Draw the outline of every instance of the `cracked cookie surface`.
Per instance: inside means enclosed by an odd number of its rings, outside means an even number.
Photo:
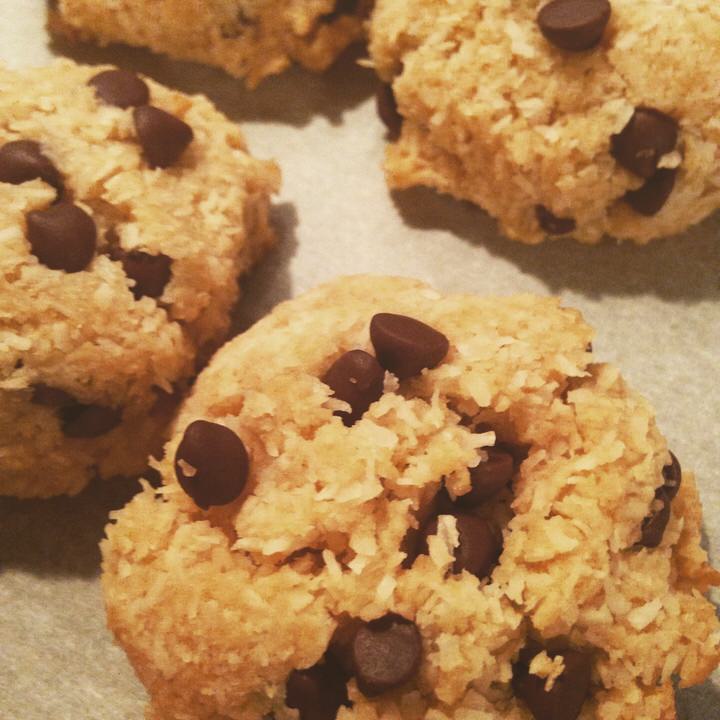
[[[416,719],[454,720],[669,720],[675,717],[671,677],[676,672],[684,685],[702,681],[719,661],[720,630],[713,606],[701,594],[720,579],[700,547],[700,505],[692,478],[669,453],[647,403],[627,387],[615,368],[592,361],[591,330],[577,313],[551,298],[443,296],[414,280],[363,276],[339,279],[281,306],[217,353],[185,402],[159,468],[164,483],[158,491],[147,486],[112,520],[103,543],[103,586],[110,627],[150,693],[149,719],[255,719],[270,713],[282,720]],[[548,708],[565,708],[566,715],[544,715]]]
[[[175,58],[193,60],[220,67],[230,74],[242,78],[252,87],[265,77],[279,73],[294,62],[316,71],[326,69],[349,44],[364,38],[363,25],[369,6],[368,0],[217,0],[211,2],[189,3],[184,0],[161,0],[149,4],[142,0],[130,0],[119,4],[108,0],[61,0],[50,13],[50,30],[72,39],[91,40],[104,44],[115,42],[147,47]]]
[[[0,493],[30,498],[77,492],[96,474],[104,477],[141,472],[176,404],[172,401],[196,367],[225,337],[231,308],[238,296],[237,279],[274,241],[267,220],[269,197],[277,188],[280,176],[274,163],[257,161],[248,154],[241,132],[202,97],[189,97],[115,68],[90,68],[63,61],[47,67],[22,71],[0,70],[0,221]]]
[[[394,101],[383,103],[395,136],[386,153],[385,172],[391,189],[424,185],[480,205],[497,219],[506,236],[529,244],[565,235],[591,244],[608,235],[641,243],[682,231],[720,207],[720,138],[718,78],[713,68],[720,64],[720,9],[709,1],[558,0],[529,2],[456,0],[377,0],[371,24],[371,57],[380,76],[393,87]],[[398,113],[388,111],[396,101]]]

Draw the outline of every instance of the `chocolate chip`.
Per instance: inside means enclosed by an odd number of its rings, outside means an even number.
[[[352,657],[353,642],[358,631],[365,624],[359,618],[346,618],[339,623],[332,636],[328,647],[327,654],[328,658],[339,667],[348,679],[354,675],[354,669]]]
[[[357,632],[354,638],[352,648],[353,667],[358,688],[365,696],[372,697],[399,687],[413,678],[419,670],[422,653],[422,643],[420,633],[414,623],[398,615],[391,613],[363,625]]]
[[[678,124],[673,118],[658,110],[639,106],[621,132],[611,137],[611,153],[618,163],[640,177],[647,179],[654,175],[660,158],[674,149],[677,143],[678,131]]]
[[[405,569],[411,568],[418,555],[428,553],[427,539],[429,534],[435,534],[436,530],[431,533],[427,533],[428,525],[439,515],[453,515],[457,512],[457,508],[444,485],[442,485],[422,514],[423,520],[417,528],[409,527],[401,543],[400,549],[406,556],[401,565]]]
[[[94,221],[86,212],[76,205],[66,202],[61,202],[46,209],[29,212],[26,217],[27,225],[27,236],[33,254],[47,267],[72,273],[84,270],[91,261],[95,252],[97,235]]]
[[[138,138],[143,149],[145,156],[151,167],[165,168],[176,162],[193,139],[194,135],[191,127],[176,117],[156,107],[146,105],[133,109],[133,117]]]
[[[410,569],[419,555],[419,551],[422,540],[422,528],[409,527],[402,540],[400,546],[400,551],[404,553],[405,557],[400,565],[404,569]]]
[[[413,318],[401,315],[380,312],[373,317],[370,324],[370,336],[380,365],[394,374],[401,380],[417,375],[425,368],[433,368],[444,359],[449,349],[448,339],[441,333],[429,326]]]
[[[671,515],[671,503],[679,490],[682,478],[682,472],[680,464],[675,455],[671,452],[671,462],[662,469],[663,484],[655,490],[655,503],[662,503],[659,508],[651,510],[650,514],[644,519],[641,528],[641,538],[638,545],[650,548],[659,547]]]
[[[152,488],[159,488],[163,485],[161,473],[157,469],[147,466],[143,471],[141,475],[142,478],[148,481]]]
[[[655,500],[662,503],[661,508],[652,510],[650,514],[643,520],[641,528],[641,537],[639,545],[649,548],[655,548],[659,546],[661,542],[671,514],[671,501],[662,489],[656,493]]]
[[[120,69],[105,70],[91,78],[88,84],[94,87],[97,96],[106,103],[125,109],[125,108],[146,105],[149,101],[149,90],[147,84],[135,74],[129,71]]]
[[[383,84],[376,93],[376,107],[378,115],[387,128],[388,137],[392,142],[399,138],[401,132],[403,121],[403,117],[399,112],[393,89],[391,84]]]
[[[471,490],[464,495],[460,496],[456,499],[456,504],[461,507],[468,508],[478,505],[495,495],[509,485],[514,473],[514,459],[510,453],[493,448],[487,448],[488,459],[470,470],[471,484]]]
[[[492,526],[485,519],[466,514],[460,514],[456,516],[456,525],[459,535],[459,544],[455,551],[455,561],[452,568],[454,573],[458,574],[465,570],[481,579],[488,577],[499,558],[502,551],[502,543],[493,530]]]
[[[457,509],[455,503],[450,496],[445,485],[442,485],[434,497],[426,513],[426,517],[430,517],[445,514],[455,514]]]
[[[468,514],[460,513],[454,515],[459,543],[454,552],[455,560],[452,567],[452,573],[459,574],[465,570],[481,579],[488,577],[493,567],[497,562],[502,550],[502,545],[491,526],[485,519]],[[418,554],[428,554],[428,538],[438,532],[438,519],[434,518],[427,523],[422,532],[422,539],[419,544]]]
[[[249,471],[249,461],[246,449],[241,439],[230,429],[222,425],[204,420],[196,420],[187,427],[176,452],[174,465],[177,479],[182,488],[195,502],[199,507],[206,509],[213,505],[225,505],[238,498],[246,485]]]
[[[87,439],[96,438],[106,434],[119,425],[122,419],[122,410],[94,404],[76,403],[63,407],[59,411],[59,415],[62,432],[66,437]]]
[[[84,404],[79,402],[71,395],[63,390],[43,384],[35,384],[33,388],[31,403],[39,405],[57,408],[62,431],[66,437],[87,439],[99,437],[109,432],[117,426],[122,420],[122,413],[120,409],[93,404]]]
[[[559,48],[574,52],[584,51],[595,47],[600,41],[611,15],[611,6],[609,0],[554,0],[541,8],[537,18],[541,31],[547,40]]]
[[[521,652],[518,662],[513,665],[513,673],[512,686],[516,696],[525,702],[536,720],[576,720],[580,714],[583,705],[589,694],[591,681],[592,659],[589,654],[575,650],[567,650],[560,652],[547,652],[550,657],[562,655],[564,662],[564,670],[556,680],[551,690],[545,691],[545,678],[529,674],[529,663],[537,653],[535,649],[531,652]]]
[[[563,235],[573,232],[576,228],[576,221],[572,218],[561,218],[554,215],[544,205],[535,205],[535,212],[538,223],[543,231],[551,235]]]
[[[76,401],[70,394],[63,390],[40,383],[33,385],[31,400],[33,404],[50,407],[59,407],[74,404]]]
[[[157,298],[161,296],[171,276],[171,268],[172,262],[171,258],[163,254],[154,255],[141,251],[121,252],[121,260],[124,271],[127,276],[135,281],[135,285],[131,289],[136,300],[145,296],[153,298]]]
[[[334,397],[348,403],[351,407],[351,412],[337,410],[334,414],[342,418],[343,422],[346,426],[351,426],[365,413],[371,404],[380,398],[383,392],[384,370],[373,356],[361,350],[353,350],[346,353],[336,360],[321,380],[333,390]]]
[[[662,474],[664,481],[664,489],[667,496],[671,501],[676,496],[680,488],[682,477],[682,471],[681,466],[676,456],[670,451],[671,462],[663,467]]]
[[[324,662],[304,670],[293,670],[288,677],[286,684],[286,706],[299,710],[300,720],[334,720],[340,706],[348,704],[346,681],[341,672],[331,663]]]
[[[628,191],[623,198],[636,212],[645,216],[652,216],[656,214],[662,209],[673,190],[678,169],[661,168],[637,190]]]
[[[0,182],[19,184],[35,179],[41,179],[56,189],[60,195],[63,190],[63,182],[59,172],[52,162],[43,154],[39,143],[29,140],[10,141],[0,148]]]

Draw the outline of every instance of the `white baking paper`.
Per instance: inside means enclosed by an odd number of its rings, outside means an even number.
[[[720,557],[720,214],[679,237],[655,242],[644,248],[607,242],[597,247],[584,247],[566,239],[531,248],[499,238],[494,222],[476,207],[421,189],[390,195],[382,176],[383,129],[374,112],[374,76],[348,56],[323,77],[295,70],[268,81],[252,94],[222,72],[187,63],[177,63],[140,50],[54,47],[45,31],[45,0],[0,0],[0,59],[12,66],[43,65],[55,55],[68,55],[83,63],[113,62],[142,72],[182,91],[206,93],[229,117],[242,124],[254,155],[277,158],[284,172],[284,186],[273,214],[281,236],[279,246],[245,283],[245,299],[235,326],[242,330],[276,304],[336,275],[363,272],[416,276],[446,292],[461,291],[501,295],[523,291],[560,295],[568,305],[578,306],[597,329],[595,355],[618,365],[632,385],[646,395],[657,410],[659,423],[684,467],[696,469],[705,510],[707,541],[717,565]],[[0,498],[0,720],[141,720],[146,697],[123,655],[106,632],[99,583],[98,545],[109,509],[121,506],[134,491],[131,483],[97,485],[76,498],[26,502]],[[678,693],[678,713],[681,720],[717,720],[720,716],[720,675],[713,682]]]

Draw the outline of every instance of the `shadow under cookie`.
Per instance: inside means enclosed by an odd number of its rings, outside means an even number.
[[[720,229],[720,215],[716,214],[678,236],[659,240],[642,247],[607,239],[599,246],[583,245],[569,239],[560,239],[533,246],[507,242],[499,233],[495,221],[479,208],[466,201],[461,201],[426,188],[412,189],[392,192],[392,199],[405,223],[417,230],[447,229],[472,244],[482,245],[491,255],[512,261],[521,271],[539,278],[553,294],[568,289],[582,293],[589,297],[652,295],[666,299],[693,302],[720,298],[720,284],[717,280],[717,270],[720,266],[720,246],[716,240]]]

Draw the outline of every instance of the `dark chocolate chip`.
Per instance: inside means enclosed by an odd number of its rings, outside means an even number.
[[[409,527],[400,544],[400,551],[405,553],[405,557],[401,564],[402,569],[410,569],[420,553],[419,551],[423,540],[422,532],[422,528]]]
[[[171,268],[172,262],[171,258],[163,254],[154,255],[141,251],[122,252],[121,261],[125,274],[136,282],[131,290],[136,300],[145,296],[153,298],[157,298],[161,296],[171,276]]]
[[[94,221],[86,212],[76,205],[66,202],[61,202],[46,209],[29,212],[26,217],[27,225],[27,236],[33,254],[47,267],[72,273],[84,270],[91,261],[95,252],[97,233]]]
[[[163,485],[161,473],[157,469],[147,466],[143,471],[141,475],[142,478],[148,481],[149,484],[154,488],[159,488]]]
[[[574,52],[584,51],[595,47],[600,41],[610,18],[611,12],[611,6],[609,0],[554,0],[542,7],[538,15],[537,20],[541,31],[548,41],[559,48]]]
[[[403,121],[403,117],[399,112],[393,89],[391,84],[383,84],[376,93],[376,107],[378,115],[387,129],[388,137],[392,142],[399,138],[401,132]]]
[[[293,670],[288,677],[286,684],[286,706],[299,710],[300,720],[334,720],[340,706],[348,704],[348,698],[345,678],[340,670],[331,663],[325,662],[303,670]]]
[[[675,149],[678,136],[678,125],[674,119],[661,111],[651,108],[639,107],[621,132],[611,137],[611,153],[618,163],[640,177],[647,179],[655,174],[659,158]]]
[[[429,326],[413,318],[401,315],[380,312],[373,317],[370,324],[370,335],[379,364],[402,380],[416,375],[426,368],[433,368],[445,358],[449,349],[448,339],[441,333]]]
[[[120,409],[97,405],[80,403],[71,395],[63,390],[42,384],[33,385],[33,391],[31,402],[38,405],[57,408],[62,431],[67,438],[87,439],[99,437],[109,432],[117,426],[122,420],[122,413]]]
[[[222,425],[204,420],[196,420],[187,427],[176,452],[174,464],[177,479],[182,488],[195,502],[199,507],[206,509],[211,506],[228,504],[240,496],[247,482],[249,471],[249,461],[246,449],[241,439],[230,429]]]
[[[470,470],[471,484],[471,489],[467,494],[460,496],[456,499],[456,504],[461,507],[473,507],[480,504],[490,498],[509,485],[514,473],[514,459],[510,453],[493,448],[487,448],[488,459]]]
[[[444,484],[443,484],[434,497],[426,513],[426,518],[443,514],[454,514],[457,509],[455,503],[450,496]]]
[[[677,169],[661,168],[637,190],[628,191],[623,198],[636,212],[645,216],[652,216],[658,213],[666,203],[674,187],[677,173]]]
[[[19,184],[35,179],[41,179],[56,189],[60,195],[63,190],[63,182],[59,172],[52,162],[43,154],[39,143],[29,140],[10,141],[0,148],[0,182]]]
[[[535,212],[538,223],[543,231],[551,235],[563,235],[573,232],[576,228],[576,221],[572,218],[564,218],[558,217],[553,214],[543,205],[535,205]]]
[[[334,397],[348,403],[351,407],[351,412],[337,410],[334,414],[340,417],[346,426],[351,426],[365,413],[371,404],[380,398],[383,392],[384,370],[373,356],[361,350],[353,350],[346,353],[336,360],[321,380],[333,390]]]
[[[459,513],[455,515],[456,526],[459,544],[454,551],[455,560],[452,567],[452,573],[458,574],[465,570],[481,579],[488,577],[493,567],[497,562],[502,550],[502,545],[489,523],[484,519],[468,514]],[[438,532],[438,518],[433,518],[424,527],[418,549],[418,554],[428,554],[428,538]]]
[[[39,383],[32,386],[32,393],[31,402],[38,405],[50,407],[58,407],[70,405],[76,402],[72,395],[63,390]]]
[[[91,78],[88,84],[94,87],[97,96],[106,103],[125,109],[125,108],[146,105],[149,101],[149,90],[147,84],[135,74],[129,71],[120,69],[103,71]]]
[[[653,509],[649,515],[642,521],[640,545],[649,548],[655,548],[659,546],[661,542],[671,514],[671,500],[661,487],[656,493],[654,502],[660,501],[663,505],[658,509]]]
[[[347,618],[339,623],[332,636],[328,647],[327,654],[328,658],[339,667],[348,679],[354,675],[354,670],[352,656],[353,643],[358,630],[364,625],[363,621],[357,618]]]
[[[459,535],[459,544],[455,551],[455,561],[452,568],[453,572],[458,574],[464,570],[481,579],[488,577],[499,558],[502,551],[502,543],[490,524],[482,518],[467,514],[457,514],[456,519],[456,525]]]
[[[422,641],[417,626],[412,622],[396,614],[389,614],[365,624],[355,633],[352,648],[353,667],[358,688],[365,696],[372,697],[399,687],[413,678],[419,670],[422,654]]]
[[[64,435],[69,438],[86,439],[96,438],[106,434],[119,425],[122,419],[122,413],[121,409],[92,404],[75,403],[60,408],[59,413],[61,428]]]
[[[521,653],[520,658],[513,666],[512,686],[516,696],[525,702],[536,720],[576,720],[580,714],[583,705],[589,694],[591,681],[592,659],[588,653],[572,650],[552,653],[548,652],[551,658],[562,654],[564,661],[564,670],[556,680],[551,690],[545,691],[545,678],[529,674],[529,663],[537,653],[534,649],[531,653]]]
[[[457,508],[444,485],[442,485],[429,504],[422,513],[418,528],[409,527],[401,543],[400,549],[406,556],[401,566],[406,569],[411,568],[419,554],[427,554],[428,550],[427,543],[428,534],[435,534],[436,530],[431,533],[427,532],[428,527],[438,515],[453,515],[457,512]]]
[[[641,528],[641,538],[638,545],[650,548],[659,547],[671,515],[671,503],[679,490],[682,479],[682,472],[680,464],[675,455],[670,451],[671,462],[662,469],[663,484],[655,490],[654,505],[658,502],[662,503],[661,507],[651,510],[650,514],[644,519]]]
[[[662,474],[664,481],[664,489],[667,496],[671,501],[678,494],[682,480],[682,471],[681,466],[676,456],[670,451],[671,462],[663,467]]]
[[[180,119],[156,107],[146,105],[133,109],[133,117],[139,142],[142,147],[146,158],[151,167],[165,168],[176,162],[193,139],[194,135],[191,127]]]

